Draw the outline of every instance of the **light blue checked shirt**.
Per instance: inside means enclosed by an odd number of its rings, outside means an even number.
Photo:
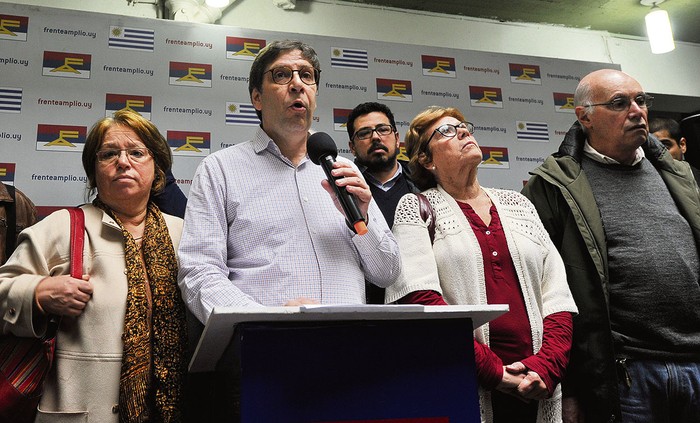
[[[392,285],[400,271],[400,259],[397,243],[373,199],[369,208],[368,234],[356,235],[346,225],[344,216],[336,209],[331,198],[320,184],[326,177],[322,168],[306,158],[295,168],[263,130],[259,128],[253,140],[224,149],[208,156],[199,165],[190,188],[182,237],[178,252],[180,265],[179,284],[188,307],[204,323],[215,306],[280,306],[289,300],[301,297],[313,298],[323,304],[359,304],[365,302],[365,279],[381,287]]]

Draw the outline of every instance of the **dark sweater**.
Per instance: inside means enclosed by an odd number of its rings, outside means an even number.
[[[582,166],[593,190],[605,230],[609,267],[609,303],[611,323],[617,356],[633,358],[677,361],[696,360],[700,357],[700,261],[689,224],[680,214],[662,179],[651,163],[646,158],[635,166],[605,165],[584,156]]]
[[[402,167],[402,171],[392,187],[386,192],[372,183],[372,178],[368,177],[364,168],[361,168],[370,188],[372,195],[386,220],[390,229],[393,225],[395,211],[401,197],[406,194],[420,192],[410,180],[408,176],[408,172],[404,163],[398,162]],[[384,299],[385,289],[370,283],[366,283],[366,300],[368,304],[384,304]]]
[[[393,186],[387,192],[370,182],[369,185],[372,195],[380,209],[390,229],[393,225],[394,219],[394,214],[399,201],[404,195],[413,192],[406,179],[404,173],[400,173]]]

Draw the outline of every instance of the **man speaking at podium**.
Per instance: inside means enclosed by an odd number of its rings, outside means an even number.
[[[334,204],[335,196],[321,167],[312,163],[307,154],[306,144],[315,108],[320,73],[318,57],[313,49],[300,41],[274,41],[259,52],[251,67],[249,83],[250,98],[262,123],[252,140],[219,151],[205,158],[195,173],[189,195],[179,253],[180,266],[179,281],[187,306],[204,323],[216,306],[291,306],[309,303],[332,304],[357,304],[365,302],[365,279],[382,288],[392,284],[400,272],[400,260],[396,242],[359,171],[347,160],[339,158],[333,171],[338,186],[344,186],[356,199],[368,231],[362,235],[354,233],[340,209]]]

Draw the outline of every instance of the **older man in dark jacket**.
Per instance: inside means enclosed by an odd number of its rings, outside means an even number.
[[[574,337],[570,364],[563,385],[564,422],[699,422],[700,417],[700,260],[697,255],[700,242],[700,198],[697,185],[687,163],[675,161],[657,139],[648,135],[647,111],[652,99],[632,77],[617,70],[600,70],[583,77],[576,91],[575,104],[578,121],[571,127],[559,149],[534,171],[523,192],[535,205],[566,265],[568,282],[580,313],[574,319]]]

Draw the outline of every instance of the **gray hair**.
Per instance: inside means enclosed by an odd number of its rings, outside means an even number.
[[[595,108],[589,105],[593,103],[593,95],[591,85],[587,80],[583,80],[577,87],[574,96],[574,106],[586,106],[586,114],[592,114]]]

